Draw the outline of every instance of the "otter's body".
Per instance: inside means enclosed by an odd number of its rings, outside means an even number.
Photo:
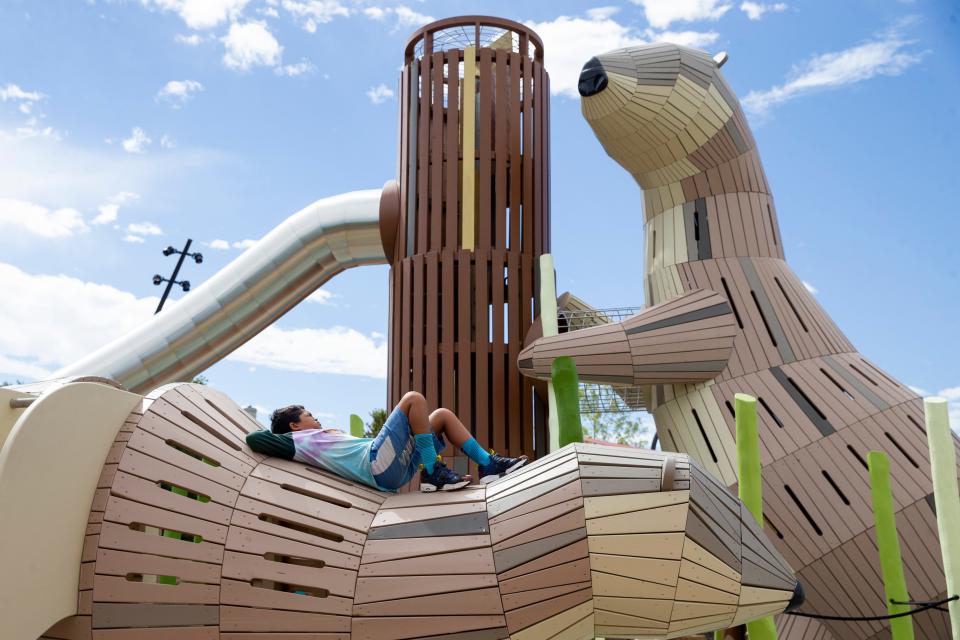
[[[611,52],[590,61],[581,76],[584,115],[609,154],[635,177],[643,193],[646,298],[652,307],[626,323],[663,316],[659,310],[707,289],[727,299],[736,324],[732,348],[718,338],[727,330],[718,317],[708,320],[694,316],[652,325],[664,348],[633,343],[631,353],[635,383],[647,384],[644,394],[665,450],[686,451],[729,485],[737,484],[733,395],[739,391],[758,397],[766,531],[799,575],[808,595],[804,610],[825,614],[857,616],[884,614],[884,592],[874,538],[869,480],[865,460],[868,450],[882,450],[890,457],[894,497],[910,597],[916,600],[934,600],[944,594],[921,398],[859,354],[786,263],[774,203],[749,127],[737,100],[708,54],[671,45],[655,45]],[[888,633],[885,623],[827,623],[834,638],[870,638]],[[918,637],[947,637],[947,615],[934,611],[915,617]],[[823,637],[819,624],[799,624],[784,616],[780,624],[786,638]],[[721,373],[704,383],[702,373],[718,366],[703,354],[706,347],[715,347],[713,358],[726,358]],[[520,355],[532,359],[559,344],[547,338]],[[612,331],[601,326],[554,339],[590,343],[589,332]]]

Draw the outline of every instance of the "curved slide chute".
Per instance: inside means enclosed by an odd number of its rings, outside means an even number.
[[[337,274],[351,267],[386,263],[379,226],[379,208],[382,189],[349,192],[319,200],[289,217],[239,257],[177,303],[134,330],[54,374],[53,378],[96,375],[112,378],[134,393],[144,393],[171,381],[188,380],[232,352],[268,326]]]

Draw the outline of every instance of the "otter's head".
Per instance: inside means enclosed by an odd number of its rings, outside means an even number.
[[[578,88],[582,98],[582,111],[607,153],[632,174],[643,189],[658,187],[679,181],[734,158],[755,146],[735,95],[723,79],[720,69],[726,58],[724,53],[715,58],[704,52],[668,43],[659,43],[615,50],[590,59],[581,72]]]

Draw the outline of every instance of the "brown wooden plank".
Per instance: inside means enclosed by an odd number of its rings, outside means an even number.
[[[277,462],[272,460],[271,465],[261,464],[251,473],[251,477],[265,480],[282,487],[289,487],[296,491],[305,491],[320,496],[334,504],[348,503],[350,508],[375,514],[386,497],[391,494],[381,494],[363,489],[341,477],[324,475],[312,472],[294,473],[286,469],[273,465]],[[301,463],[289,462],[290,467],[305,467]]]
[[[415,302],[413,298],[413,263],[411,259],[406,259],[401,263],[402,273],[402,321],[400,342],[401,346],[401,381],[397,398],[397,402],[403,394],[412,389],[411,373],[412,369],[412,350],[410,343],[413,339],[413,307]]]
[[[534,228],[535,222],[534,205],[539,199],[534,196],[534,161],[535,155],[533,149],[534,133],[533,102],[533,92],[534,80],[533,61],[524,54],[522,61],[522,79],[523,83],[522,120],[523,137],[522,148],[522,199],[523,203],[522,228],[522,242],[524,254],[537,258],[539,254],[534,252]]]
[[[580,604],[592,600],[592,591],[589,587],[579,591],[558,596],[550,600],[533,604],[508,612],[506,616],[508,629],[513,633],[564,612]]]
[[[519,504],[513,509],[502,512],[490,519],[491,529],[494,533],[500,525],[506,526],[513,519],[537,512],[557,504],[573,504],[581,495],[580,483],[574,480],[558,488],[553,489],[547,493]]]
[[[315,613],[325,613],[338,616],[351,614],[352,600],[348,598],[331,595],[324,597],[317,597],[252,586],[249,582],[242,582],[223,578],[221,585],[220,594],[222,604],[245,606],[259,606],[277,609]]]
[[[330,615],[296,611],[286,611],[247,607],[231,606],[225,604],[221,606],[220,627],[222,632],[302,632],[321,633],[350,632],[352,618],[348,616]]]
[[[488,442],[497,451],[512,453],[508,450],[507,439],[508,417],[505,410],[506,400],[505,396],[506,390],[504,383],[505,369],[504,301],[504,280],[505,254],[502,249],[494,249],[491,255],[490,285],[492,296],[492,350],[491,388],[492,410],[490,418],[492,437]],[[501,226],[499,219],[502,207],[498,201],[498,227]],[[504,78],[502,71],[497,78]]]
[[[444,248],[453,252],[458,248],[460,236],[459,223],[461,218],[459,178],[461,174],[459,155],[460,151],[460,85],[459,66],[463,51],[449,48],[446,52],[447,76],[447,102],[445,130],[446,158],[446,181],[444,187],[445,219],[444,236]],[[452,323],[444,323],[448,330],[452,331]],[[445,405],[449,407],[454,406],[452,402]]]
[[[317,519],[272,503],[261,502],[242,496],[238,502],[232,518],[231,524],[271,533],[292,539],[309,542],[318,546],[328,546],[333,549],[359,556],[366,536],[362,533],[339,525],[334,521]],[[310,528],[311,532],[303,532],[285,525],[269,522],[275,518],[298,526],[305,525]]]
[[[262,555],[254,555],[232,551],[225,551],[222,577],[247,582],[256,579],[272,580],[310,587],[325,588],[333,595],[349,598],[353,598],[357,571],[329,566],[317,567],[310,567],[291,563],[268,560]]]
[[[497,586],[497,576],[490,574],[478,574],[472,575],[453,574],[444,576],[435,576],[428,580],[411,580],[409,576],[399,577],[358,577],[354,601],[357,605],[366,603],[377,602],[452,592],[466,591]]]
[[[432,99],[430,103],[430,199],[429,206],[430,214],[429,251],[439,251],[443,245],[442,229],[443,221],[443,185],[444,181],[443,166],[444,72],[444,52],[434,52],[432,56],[431,64],[432,84]],[[427,289],[432,293],[438,289]]]
[[[507,216],[506,211],[509,195],[507,187],[509,146],[509,111],[510,105],[509,52],[498,48],[495,52],[495,71],[494,76],[495,86],[494,109],[494,180],[495,196],[493,213],[494,221],[493,247],[503,250],[507,247],[508,241]]]
[[[171,558],[142,553],[134,553],[109,549],[99,549],[96,562],[96,574],[126,577],[131,574],[161,575],[174,576],[183,581],[211,584],[215,585],[219,583],[220,573],[220,565],[176,558]]]
[[[130,529],[128,525],[111,522],[104,522],[99,539],[99,547],[103,548],[150,554],[215,563],[222,562],[223,546],[206,541],[194,543],[162,536],[155,532],[143,532]],[[95,554],[91,557],[84,556],[84,560],[94,560]]]
[[[476,439],[484,446],[491,442],[489,407],[490,393],[488,378],[490,351],[489,328],[489,273],[491,261],[490,251],[478,248],[478,251],[474,252],[476,263],[475,273],[476,281],[474,313],[475,337],[475,355],[476,361],[474,385],[475,410],[476,420],[474,427]],[[483,210],[481,206],[478,218]],[[489,217],[482,219],[489,221]],[[482,242],[478,247],[483,247]]]
[[[478,64],[479,84],[477,117],[479,122],[479,132],[477,143],[479,150],[479,165],[477,191],[479,198],[479,206],[476,213],[478,226],[477,247],[478,251],[488,251],[493,245],[492,230],[494,205],[491,199],[491,192],[493,187],[492,156],[494,137],[492,129],[494,122],[494,105],[493,50],[485,47],[479,49],[479,60]],[[482,310],[486,316],[486,303]]]
[[[504,626],[503,615],[476,615],[472,616],[439,616],[354,618],[352,632],[354,640],[404,640],[412,638],[423,638],[440,633],[453,633],[478,629],[499,628]]]
[[[429,167],[430,159],[430,139],[431,66],[431,56],[425,55],[420,58],[420,89],[418,113],[419,119],[417,127],[417,179],[416,184],[417,194],[417,202],[414,256],[426,253],[429,249],[429,197],[430,173]]]
[[[501,592],[505,594],[525,591],[525,582],[516,579],[525,576],[535,574],[546,570],[582,560],[586,560],[589,552],[587,539],[581,539],[567,546],[560,548],[499,574]],[[537,575],[532,577],[533,580],[544,580],[545,584],[560,584],[556,582],[552,582],[552,578]],[[580,565],[589,573],[589,561]],[[558,571],[566,571],[566,569],[558,569]]]
[[[192,473],[216,482],[237,492],[242,488],[245,476],[234,472],[223,466],[216,466],[204,462],[176,448],[163,439],[143,429],[138,429],[132,434],[127,446],[127,451],[134,450],[156,459],[161,460]],[[230,504],[229,498],[224,494],[223,504]]]
[[[222,525],[228,525],[232,508],[211,501],[203,502],[186,497],[160,487],[158,482],[154,482],[120,471],[116,475],[115,484],[111,490],[113,495],[144,503],[178,513],[189,515]],[[193,490],[193,486],[188,486],[184,487]],[[155,461],[159,467],[163,464]],[[165,475],[177,475],[172,473]]]
[[[163,408],[163,400],[155,401],[150,410],[140,420],[138,428],[146,431],[165,441],[188,448],[217,463],[231,472],[244,478],[255,465],[250,462],[242,461],[226,451],[226,445],[206,435],[200,428],[185,420],[170,406],[164,409],[165,417],[152,409]],[[167,416],[175,418],[176,422],[170,420]]]
[[[459,574],[476,574],[493,573],[495,569],[491,552],[488,546],[484,548],[462,550],[410,558],[406,558],[361,565],[359,575],[364,577],[381,576],[424,576],[443,575],[449,572],[452,566]],[[436,538],[435,542],[441,546],[444,542],[444,538]]]
[[[202,536],[204,541],[222,544],[226,538],[227,527],[194,517],[171,511],[127,500],[116,496],[110,496],[104,516],[105,521],[113,522],[128,525],[136,523],[155,527],[159,527]]]
[[[471,398],[473,379],[473,369],[472,356],[474,343],[473,334],[474,303],[475,295],[472,286],[471,268],[472,260],[472,251],[457,251],[457,274],[458,282],[456,303],[458,316],[457,339],[457,369],[456,373],[457,393],[457,413],[460,418],[474,434],[478,434],[476,422],[472,418],[474,408]]]
[[[505,365],[505,374],[507,386],[507,411],[505,417],[506,423],[503,428],[508,431],[509,454],[514,457],[524,454],[525,448],[521,433],[523,422],[519,396],[522,383],[517,364],[517,360],[523,336],[520,331],[520,324],[522,304],[520,296],[521,291],[519,267],[519,254],[512,250],[507,254],[507,279],[506,294],[508,327],[506,339],[508,346],[507,359]],[[511,226],[515,224],[513,218],[517,209],[511,208]],[[511,113],[517,113],[514,108]]]
[[[370,526],[373,519],[373,513],[350,507],[346,507],[293,491],[285,489],[280,485],[253,477],[249,477],[243,491],[245,497],[281,507],[310,517],[339,525],[338,529],[345,528],[364,534]]]
[[[93,631],[92,640],[166,640],[170,638],[176,638],[176,640],[219,640],[219,628],[211,626],[195,627],[151,628],[129,629],[100,629]]]
[[[439,254],[435,253],[425,257],[426,284],[425,293],[426,312],[424,317],[425,341],[425,377],[424,394],[427,400],[428,406],[435,407],[440,405],[439,380],[439,364],[438,352],[440,316],[438,306],[440,290],[439,275]],[[441,212],[437,209],[435,218],[439,221]]]
[[[454,286],[456,275],[456,265],[453,251],[445,250],[440,259],[441,299],[440,305],[442,320],[440,324],[440,370],[441,406],[448,408],[456,412],[456,378],[454,365],[455,345],[454,337],[455,329],[455,314],[457,302],[454,298]],[[447,224],[455,226],[450,219]]]
[[[425,302],[426,293],[424,289],[425,283],[425,263],[424,255],[418,253],[412,257],[413,264],[412,335],[413,344],[412,365],[412,384],[410,390],[424,393],[424,368]]]
[[[94,581],[93,597],[95,603],[112,602],[140,603],[142,602],[192,604],[218,604],[220,599],[220,585],[188,583],[180,583],[176,585],[131,581],[124,577],[96,574]]]
[[[238,526],[234,523],[229,532],[226,545],[226,549],[252,554],[263,555],[271,553],[322,561],[328,566],[356,570],[360,565],[360,560],[358,556],[329,548],[317,546],[309,543],[293,540]],[[315,537],[304,534],[304,538],[316,539]],[[336,546],[336,543],[329,542],[330,546]]]
[[[218,621],[219,607],[209,605],[152,604],[98,603],[93,606],[92,617],[92,629],[143,627],[172,627],[216,625]]]
[[[445,611],[454,612],[458,615],[494,615],[503,613],[499,591],[496,587],[464,591],[390,600],[373,603],[354,605],[354,616],[423,616]]]

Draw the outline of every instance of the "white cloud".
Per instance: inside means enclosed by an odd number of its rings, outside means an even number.
[[[540,35],[550,56],[551,92],[578,98],[577,85],[580,72],[584,64],[592,57],[611,50],[646,43],[645,39],[629,27],[613,20],[611,12],[595,12],[587,17],[560,16],[554,20],[542,22],[528,22],[527,25]]]
[[[144,153],[147,146],[151,144],[152,140],[142,128],[136,126],[132,128],[130,137],[122,140],[122,147],[126,152],[138,154]]]
[[[163,134],[161,138],[160,143],[161,148],[166,149],[171,149],[176,148],[177,144],[175,140],[166,134]]]
[[[140,0],[144,6],[177,13],[189,28],[199,30],[212,28],[227,20],[233,20],[239,16],[250,0]]]
[[[157,94],[157,99],[166,101],[174,108],[179,108],[192,98],[194,94],[203,91],[204,87],[199,81],[191,80],[171,80],[166,83]]]
[[[140,223],[132,223],[128,225],[127,230],[130,234],[147,235],[162,235],[163,233],[162,229],[156,224],[149,222],[142,222]]]
[[[227,358],[252,365],[310,373],[327,373],[363,376],[382,379],[386,377],[387,353],[387,343],[384,339],[365,335],[353,329],[339,326],[328,329],[287,329],[270,326]]]
[[[324,305],[332,304],[332,300],[338,296],[324,289],[320,288],[306,298],[306,301]],[[380,335],[375,333],[371,335],[375,338]]]
[[[27,232],[45,238],[62,238],[89,231],[89,228],[78,210],[71,208],[61,208],[54,210],[26,201],[3,197],[0,201],[0,228],[5,227]]]
[[[122,191],[108,198],[106,203],[99,205],[98,210],[98,214],[91,222],[96,225],[108,224],[117,220],[120,206],[136,200],[140,198],[138,194],[126,191]]]
[[[211,248],[217,250],[226,250],[230,249],[230,244],[228,241],[220,239],[215,239],[206,244]]]
[[[318,24],[327,24],[337,17],[346,17],[350,15],[349,9],[336,0],[282,0],[282,7],[295,18],[303,29],[311,33],[316,31]]]
[[[651,42],[668,42],[679,45],[694,48],[703,48],[712,44],[718,39],[719,34],[713,31],[703,32],[689,30],[685,31],[656,31],[648,28],[644,33],[645,37]]]
[[[394,96],[394,91],[382,83],[375,87],[371,87],[366,93],[372,104],[380,104]]]
[[[233,242],[231,246],[237,249],[247,249],[255,245],[257,242],[256,240],[248,239],[244,239],[244,240]]]
[[[730,3],[719,0],[633,0],[634,3],[640,5],[643,9],[647,20],[652,27],[659,29],[664,29],[674,22],[684,21],[689,22],[706,20],[715,22],[733,7]]]
[[[266,23],[259,21],[251,21],[243,24],[237,23],[232,23],[226,36],[221,39],[225,47],[223,62],[229,68],[245,71],[255,66],[274,66],[280,63],[283,48],[267,27]]]
[[[897,76],[921,60],[926,53],[906,49],[914,42],[902,39],[896,31],[890,31],[869,42],[840,51],[817,55],[800,65],[794,66],[786,82],[764,91],[752,91],[741,101],[747,110],[762,115],[773,107],[815,90],[854,84],[880,75]]]
[[[392,10],[397,19],[399,26],[406,27],[418,27],[435,21],[435,17],[420,13],[405,6],[401,5],[396,7]]]
[[[396,7],[367,7],[361,10],[367,18],[382,22],[386,20],[392,16],[396,19],[396,28],[415,28],[429,23],[436,20],[433,16],[420,13],[404,5],[400,5]]]
[[[129,234],[122,237],[123,241],[128,243],[135,244],[143,244],[145,241],[145,239],[139,236]]]
[[[315,72],[316,70],[316,66],[306,59],[302,59],[300,63],[291,64],[275,67],[273,72],[279,75],[290,77],[294,77]]]
[[[15,84],[9,83],[5,86],[0,88],[0,101],[5,102],[9,100],[20,102],[35,102],[43,99],[43,94],[33,91],[25,91]]]
[[[194,33],[189,35],[177,34],[174,37],[175,42],[188,46],[196,47],[202,43],[204,39],[198,34]]]
[[[140,298],[110,286],[86,282],[66,275],[37,275],[27,273],[12,265],[0,263],[0,281],[3,285],[4,295],[18,303],[6,306],[0,317],[0,369],[4,374],[42,379],[51,371],[76,360],[152,317],[158,301],[156,297]],[[64,322],[63,310],[69,310],[70,322]]]
[[[806,281],[802,281],[803,286],[807,289],[808,292],[814,295],[818,293],[818,289],[808,282]]]
[[[945,399],[948,403],[948,418],[952,429],[960,435],[960,386],[955,386],[942,389],[937,392],[936,396]]]
[[[746,14],[749,20],[755,21],[759,21],[765,13],[779,13],[787,10],[787,4],[781,2],[772,4],[765,4],[749,1],[745,1],[740,6],[740,10]]]

